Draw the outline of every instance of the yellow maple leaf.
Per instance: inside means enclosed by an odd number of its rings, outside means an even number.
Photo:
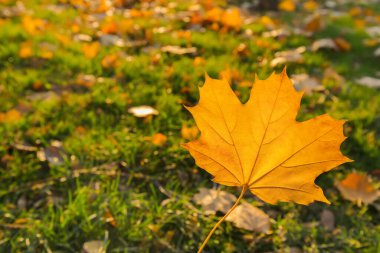
[[[279,74],[272,74],[267,80],[260,80],[256,77],[248,102],[242,104],[231,88],[227,80],[213,79],[206,75],[206,80],[204,86],[200,87],[200,99],[197,105],[193,107],[186,107],[192,114],[201,133],[197,140],[184,144],[194,158],[197,165],[213,175],[215,182],[229,186],[239,186],[243,188],[240,196],[235,204],[231,209],[215,226],[198,251],[201,252],[214,230],[233,210],[248,189],[255,195],[264,201],[273,204],[279,201],[290,201],[302,204],[308,204],[316,200],[329,203],[322,191],[314,182],[317,176],[343,163],[352,161],[340,153],[340,145],[346,138],[343,134],[343,128],[344,120],[336,120],[325,114],[303,122],[296,121],[296,117],[300,104],[302,92],[296,92],[285,70]]]
[[[296,92],[285,70],[280,74],[273,74],[266,80],[256,79],[248,102],[243,104],[239,101],[226,80],[213,79],[207,76],[204,86],[200,88],[200,101],[195,107],[186,107],[192,114],[202,134],[198,140],[184,144],[194,158],[198,166],[204,169],[214,176],[214,181],[221,184],[231,186],[245,186],[254,194],[268,203],[275,203],[279,201],[291,201],[302,204],[308,204],[316,200],[329,203],[320,188],[313,183],[318,175],[343,163],[352,161],[340,153],[340,146],[345,138],[342,129],[345,121],[333,119],[326,114],[300,123],[295,120],[300,104],[302,93]]]

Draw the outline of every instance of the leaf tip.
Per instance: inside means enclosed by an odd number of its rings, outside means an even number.
[[[209,73],[205,72],[204,71],[205,81],[209,81],[207,80],[213,79],[207,74]]]

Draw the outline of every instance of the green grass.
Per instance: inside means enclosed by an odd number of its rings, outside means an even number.
[[[339,119],[348,119],[345,130],[348,138],[342,146],[343,153],[355,160],[319,177],[317,183],[324,188],[331,206],[320,203],[304,206],[287,203],[276,205],[265,204],[249,193],[244,199],[256,205],[270,215],[272,222],[272,233],[262,234],[239,229],[226,221],[215,233],[204,252],[290,252],[290,247],[297,247],[307,252],[380,252],[380,217],[374,205],[358,206],[342,198],[333,183],[354,170],[369,173],[378,168],[380,161],[380,91],[357,85],[354,80],[366,75],[373,76],[379,71],[378,60],[372,56],[374,48],[364,46],[362,42],[369,37],[364,31],[353,26],[355,17],[345,15],[337,19],[325,17],[325,28],[309,37],[294,34],[281,40],[267,38],[273,48],[258,47],[256,43],[266,29],[259,24],[244,25],[242,30],[250,28],[254,34],[252,38],[246,38],[243,31],[222,33],[208,29],[192,30],[190,42],[168,34],[154,34],[147,47],[123,48],[103,45],[95,59],[87,59],[82,52],[82,42],[72,41],[66,46],[58,40],[55,33],[71,36],[71,24],[84,13],[68,5],[57,15],[46,9],[46,4],[59,1],[24,1],[27,9],[34,10],[32,17],[48,20],[50,27],[31,36],[23,29],[20,16],[1,19],[0,24],[0,113],[15,109],[23,113],[17,122],[0,122],[0,200],[0,252],[80,252],[85,241],[106,240],[107,252],[194,252],[217,220],[217,216],[207,216],[191,199],[200,187],[214,187],[209,174],[197,167],[187,151],[182,148],[181,128],[183,124],[194,125],[193,120],[182,104],[195,104],[199,96],[197,86],[203,84],[205,72],[216,79],[221,71],[228,68],[238,70],[243,80],[253,80],[254,71],[263,79],[274,70],[268,65],[275,52],[310,45],[316,39],[330,37],[343,37],[353,46],[349,52],[334,52],[326,50],[305,53],[305,63],[288,63],[288,74],[305,73],[322,78],[324,69],[329,65],[346,79],[341,87],[333,81],[325,81],[326,92],[304,96],[298,118],[304,120],[325,113]],[[137,33],[122,35],[133,40],[141,39],[156,27],[166,26],[183,30],[190,28],[185,21],[138,17],[135,21],[140,27]],[[41,162],[34,151],[19,150],[15,145],[22,143],[41,149],[50,146],[55,139],[63,143],[64,161],[58,165]],[[160,45],[196,46],[198,55],[205,59],[205,65],[193,66],[194,55],[173,55],[160,52]],[[148,120],[136,118],[127,112],[129,107],[143,104],[155,107],[161,113]],[[319,224],[321,212],[327,208],[335,214],[336,224],[334,231],[328,231]],[[124,53],[116,68],[104,68],[101,63],[102,57],[116,52]],[[79,74],[90,74],[103,78],[88,88],[75,84]],[[275,15],[282,25],[289,25],[306,14],[299,12],[291,14],[279,13]],[[52,59],[43,59],[39,55],[40,43],[48,43],[57,48]],[[19,49],[24,41],[31,41],[35,52],[30,58],[20,58]],[[146,139],[156,133],[162,133],[169,138],[165,146],[156,146]],[[238,87],[238,82],[233,79],[233,85],[244,102],[248,99],[249,89]],[[238,56],[232,52],[241,43],[246,43],[248,50],[248,56]],[[96,40],[96,30],[83,24],[80,33],[88,33]],[[187,1],[180,3],[173,12],[188,9]],[[156,64],[152,64],[152,57],[159,52],[161,57]],[[238,188],[219,187],[238,195]],[[378,7],[370,5],[364,8],[374,8],[375,15],[380,15]],[[114,220],[114,225],[105,218],[110,212]],[[134,8],[139,9],[142,5],[136,4]]]

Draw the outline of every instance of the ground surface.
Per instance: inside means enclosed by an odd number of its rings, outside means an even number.
[[[285,202],[275,206],[266,204],[246,193],[245,200],[266,212],[271,218],[271,233],[265,234],[237,228],[227,221],[216,231],[205,252],[377,252],[380,248],[380,215],[375,205],[359,205],[343,198],[334,184],[354,170],[371,175],[375,183],[379,176],[380,152],[380,90],[360,84],[363,77],[380,78],[380,59],[373,54],[380,44],[380,4],[373,0],[362,4],[355,1],[298,2],[295,6],[284,2],[281,11],[267,11],[248,4],[177,1],[146,1],[136,4],[116,0],[113,7],[103,0],[100,5],[88,4],[84,1],[22,1],[0,0],[0,158],[0,252],[80,252],[85,242],[97,240],[104,241],[108,252],[194,252],[220,215],[207,215],[191,200],[200,187],[217,187],[238,195],[239,189],[213,185],[209,174],[197,167],[187,151],[180,146],[192,137],[185,128],[195,124],[182,104],[194,104],[198,98],[197,86],[203,84],[205,71],[214,78],[222,76],[229,79],[242,101],[246,100],[256,72],[260,78],[266,78],[273,70],[280,71],[286,63],[288,74],[296,80],[297,88],[306,90],[298,119],[303,120],[325,113],[339,119],[348,119],[344,133],[349,137],[342,146],[342,152],[355,160],[319,177],[317,183],[324,188],[331,205],[316,203],[306,207]],[[160,113],[140,119],[127,112],[132,106],[150,105]],[[336,220],[332,227],[326,228],[321,220],[321,213],[326,210],[331,211]],[[320,47],[314,43],[320,39],[331,39]],[[277,52],[294,50],[281,56]]]

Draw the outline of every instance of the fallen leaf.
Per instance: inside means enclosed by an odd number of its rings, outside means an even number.
[[[163,135],[165,134],[160,133],[156,133],[156,135],[155,133],[151,139],[151,141],[154,145],[159,146],[164,146],[167,142],[167,136]]]
[[[281,0],[281,1],[278,6],[279,10],[285,11],[288,12],[293,12],[296,8],[296,6],[293,0]]]
[[[260,18],[258,22],[264,26],[269,29],[272,29],[276,27],[276,23],[273,19],[268,16],[265,15],[261,17]],[[272,35],[271,37],[277,37]],[[272,30],[271,32],[273,32]]]
[[[79,74],[76,80],[76,84],[80,86],[87,87],[85,88],[90,88],[95,85],[97,80],[95,76],[93,75],[89,75]]]
[[[22,115],[21,114],[18,110],[14,109],[12,109],[8,111],[3,113],[0,113],[0,123],[15,123],[22,119]]]
[[[309,0],[307,1],[303,4],[303,8],[308,11],[315,11],[319,6],[317,2],[313,0]]]
[[[249,51],[248,47],[245,43],[241,43],[233,50],[235,51],[233,51],[235,55],[242,56],[247,56],[249,55]]]
[[[99,39],[100,43],[105,46],[114,46],[121,47],[125,46],[125,42],[120,36],[112,34],[106,34],[99,37]]]
[[[73,36],[73,40],[75,41],[84,42],[90,42],[92,41],[92,37],[86,34],[76,34]]]
[[[53,58],[54,54],[54,53],[56,50],[57,49],[56,46],[48,43],[41,43],[39,46],[39,57],[43,58],[44,59],[49,59]]]
[[[331,231],[335,228],[335,217],[333,212],[327,209],[324,209],[321,214],[320,221],[321,224],[326,230]]]
[[[112,20],[109,20],[107,21],[101,25],[101,26],[100,30],[105,34],[115,34],[119,31],[117,23]]]
[[[370,36],[376,38],[374,37],[379,37],[380,35],[380,26],[372,26],[374,27],[370,27],[366,28],[366,31]]]
[[[92,58],[96,57],[100,49],[100,43],[98,42],[92,42],[94,43],[89,43],[83,44],[82,49],[83,52],[86,58],[92,59]]]
[[[361,78],[356,80],[356,81],[358,84],[372,88],[380,88],[380,79],[365,76]]]
[[[323,78],[327,80],[334,80],[337,84],[341,86],[345,81],[345,79],[340,75],[332,68],[329,68],[325,69],[323,74]]]
[[[341,38],[337,37],[339,38],[335,38],[334,41],[336,45],[339,49],[339,50],[344,51],[350,51],[351,49],[351,44],[347,41],[345,39]]]
[[[380,47],[376,49],[374,53],[374,56],[379,57],[380,57]]]
[[[371,183],[370,179],[367,175],[354,172],[348,174],[345,179],[336,183],[337,188],[341,193],[345,199],[358,203],[359,206],[361,203],[370,204],[377,200],[380,196],[380,191],[375,189]]]
[[[65,160],[66,155],[63,149],[63,145],[62,142],[58,141],[52,141],[51,145],[49,147],[43,148],[37,152],[37,156],[40,161],[43,162],[47,161],[49,164],[54,165],[61,165]]]
[[[338,48],[334,40],[330,38],[323,38],[325,39],[321,39],[314,41],[311,47],[312,51],[317,51],[321,49],[327,49],[338,50]]]
[[[224,11],[221,17],[221,22],[224,26],[232,28],[236,30],[240,30],[241,26],[243,22],[240,12],[241,11],[237,8],[232,8],[230,9],[226,9],[228,10]]]
[[[226,79],[228,82],[228,83],[232,84],[232,82],[239,81],[243,80],[242,79],[241,72],[240,74],[239,70],[235,69],[226,68],[219,73],[219,77],[222,78]]]
[[[194,202],[202,206],[204,210],[207,214],[214,214],[218,211],[225,213],[230,209],[236,200],[236,197],[232,194],[225,191],[204,188],[200,188],[198,193],[193,196],[193,198]]]
[[[109,223],[111,226],[116,227],[117,227],[116,221],[115,220],[111,212],[107,207],[103,215],[103,217],[106,223]]]
[[[205,59],[201,57],[198,56],[194,58],[193,62],[193,66],[197,67],[200,66],[204,66],[206,63]]]
[[[153,115],[158,115],[159,113],[157,110],[150,106],[142,105],[143,106],[138,106],[129,108],[128,111],[128,112],[132,114],[136,117],[147,117]]]
[[[25,31],[31,35],[35,35],[40,32],[44,30],[46,27],[46,23],[44,20],[40,19],[36,19],[29,16],[24,16],[22,19],[22,24]]]
[[[270,66],[273,67],[277,66],[278,65],[289,63],[302,63],[304,60],[302,53],[306,51],[306,48],[304,47],[300,47],[292,50],[283,51],[275,53],[275,58],[270,62]]]
[[[161,51],[164,52],[175,54],[177,55],[192,54],[197,52],[197,49],[194,47],[185,48],[177,46],[169,45],[161,48]]]
[[[83,249],[84,253],[106,253],[104,242],[99,240],[95,240],[93,241],[89,241],[84,243],[83,245]]]
[[[114,68],[118,66],[119,64],[120,54],[118,53],[113,53],[111,54],[105,55],[101,61],[101,65],[105,68]]]
[[[321,16],[319,15],[313,15],[307,18],[306,17],[304,29],[305,30],[309,32],[316,32],[321,30],[322,28],[322,23]]]
[[[310,95],[314,92],[312,91],[321,91],[325,90],[324,86],[322,86],[316,78],[313,78],[308,75],[309,74],[304,73],[302,74],[291,75],[291,80],[292,80],[296,89],[296,90],[306,92],[304,93]]]
[[[181,129],[181,133],[182,137],[183,138],[187,140],[191,140],[195,139],[198,135],[199,131],[197,127],[195,126],[188,127],[184,124],[183,124]]]
[[[316,200],[329,203],[320,187],[314,184],[315,178],[320,174],[351,160],[341,154],[339,145],[344,141],[343,128],[344,120],[336,120],[325,114],[304,122],[295,121],[302,94],[295,91],[290,80],[284,71],[280,74],[273,74],[266,80],[255,79],[250,98],[245,104],[241,103],[226,80],[212,79],[206,75],[206,82],[200,89],[200,99],[197,105],[193,107],[186,107],[192,114],[201,132],[200,136],[197,140],[184,144],[196,161],[196,164],[214,176],[214,181],[224,185],[249,188],[252,193],[268,203],[275,203],[279,201],[291,201],[302,204],[308,204]]]
[[[19,53],[20,58],[28,58],[32,56],[33,54],[33,52],[32,43],[29,41],[22,43],[20,48]]]
[[[268,233],[270,229],[270,221],[269,217],[266,213],[254,206],[245,202],[236,207],[227,218],[226,221],[232,222],[236,227],[241,228],[252,231],[255,231],[263,233]]]
[[[211,9],[206,12],[203,19],[206,21],[211,22],[219,22],[223,13],[223,10],[217,7]]]

